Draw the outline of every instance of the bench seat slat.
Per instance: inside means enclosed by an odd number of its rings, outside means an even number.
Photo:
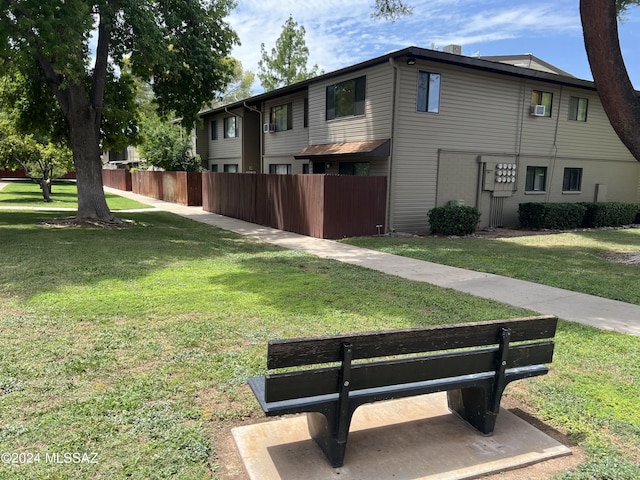
[[[557,327],[557,317],[549,315],[494,322],[479,322],[466,324],[363,333],[325,337],[272,340],[268,345],[267,369],[272,369],[341,361],[342,352],[341,347],[343,343],[353,343],[353,359],[371,358],[461,348],[485,346],[499,343],[501,330],[508,327],[511,331],[511,341],[515,342],[553,338]]]
[[[403,384],[364,389],[350,392],[349,400],[357,404],[362,404],[385,400],[395,399],[479,385],[491,382],[493,377],[492,371],[479,374],[468,375]],[[266,402],[264,395],[265,376],[249,378],[248,382],[266,415],[271,416],[300,413],[321,410],[324,406],[337,402],[338,394],[330,394],[307,397],[302,399],[296,399],[273,402]],[[548,368],[543,365],[534,365],[532,366],[510,369],[506,371],[506,382],[547,374]]]
[[[432,380],[443,378],[455,377],[466,374],[495,373],[497,347],[488,348],[433,355],[372,362],[352,365],[350,389],[352,393],[357,390]],[[267,403],[337,393],[340,370],[338,366],[318,369],[267,375],[267,385],[265,397]],[[512,346],[509,352],[507,368],[515,368],[552,362],[554,345],[552,341],[536,343]]]

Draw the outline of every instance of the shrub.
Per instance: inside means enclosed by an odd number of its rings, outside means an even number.
[[[582,225],[583,227],[592,228],[621,226],[636,223],[640,210],[638,204],[617,202],[595,202],[591,203],[582,203],[586,207],[586,211]]]
[[[521,203],[519,206],[519,222],[521,228],[561,230],[577,228],[581,226],[587,207],[578,203]]]
[[[470,234],[476,230],[480,217],[480,212],[474,207],[459,205],[447,205],[449,206],[437,207],[429,211],[428,216],[431,232],[446,235],[455,235],[460,236]]]

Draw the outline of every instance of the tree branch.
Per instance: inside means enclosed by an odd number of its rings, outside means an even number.
[[[58,100],[60,107],[65,115],[67,115],[69,108],[69,100],[67,95],[60,87],[63,81],[62,75],[58,74],[47,58],[38,50],[37,57],[38,63],[41,69],[44,74],[46,83],[52,91]]]

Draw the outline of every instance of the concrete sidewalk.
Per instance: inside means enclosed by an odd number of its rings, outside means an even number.
[[[262,226],[204,211],[201,207],[190,207],[158,200],[132,193],[104,187],[106,190],[191,219],[286,248],[303,251],[324,258],[332,259],[416,281],[420,281],[525,308],[543,314],[552,314],[564,319],[632,335],[640,335],[640,306],[496,275],[462,269],[356,247],[329,240],[324,240]]]

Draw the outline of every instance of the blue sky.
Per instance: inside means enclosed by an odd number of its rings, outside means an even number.
[[[371,18],[373,0],[239,0],[238,6],[228,19],[243,44],[233,50],[232,55],[241,61],[245,70],[258,71],[261,42],[270,51],[281,32],[284,23],[289,15],[306,29],[306,42],[310,51],[309,65],[317,64],[327,73],[410,45],[441,50],[447,44],[462,45],[462,54],[470,56],[485,56],[530,53],[580,78],[592,80],[584,48],[577,0],[536,1],[500,0],[408,0],[414,7],[414,14],[395,23]],[[619,25],[621,45],[627,69],[635,88],[640,90],[640,7],[633,7],[627,13],[625,22]],[[256,81],[254,94],[263,90]]]

